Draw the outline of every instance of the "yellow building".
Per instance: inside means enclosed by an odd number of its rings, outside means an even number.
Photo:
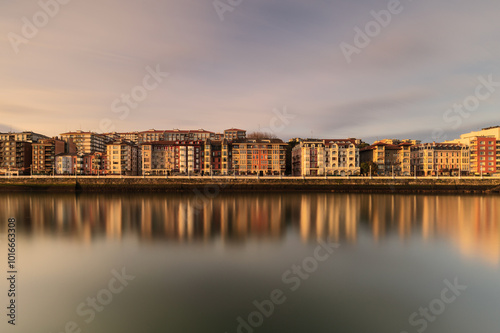
[[[133,143],[128,141],[122,140],[117,140],[107,145],[107,157],[108,161],[107,165],[108,175],[122,175],[135,176],[140,174],[139,151],[138,147]]]

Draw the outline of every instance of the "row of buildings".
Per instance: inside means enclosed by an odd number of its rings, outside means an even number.
[[[405,140],[387,139],[368,144],[359,139],[292,139],[287,143],[275,138],[246,137],[246,130],[232,128],[219,133],[202,130],[152,130],[140,132],[114,133],[98,133],[79,131],[63,133],[53,139],[34,132],[11,133],[0,133],[0,174],[71,175],[277,175],[290,174],[296,176],[338,176],[368,174],[403,176],[432,176],[441,175],[500,174],[500,125],[461,135],[460,139],[439,143],[422,143],[417,140]]]

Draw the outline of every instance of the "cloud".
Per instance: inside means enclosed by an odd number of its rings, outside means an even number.
[[[0,116],[18,127],[54,135],[75,128],[97,129],[102,118],[110,118],[121,131],[152,128],[204,128],[217,131],[234,126],[252,130],[268,126],[273,116],[272,109],[285,106],[298,117],[277,135],[284,138],[313,135],[320,137],[364,136],[369,137],[410,134],[425,136],[430,126],[444,126],[442,116],[446,109],[473,92],[479,75],[498,74],[500,49],[498,42],[500,24],[496,18],[497,4],[488,0],[468,1],[403,1],[404,10],[348,65],[339,48],[341,42],[353,42],[354,26],[362,27],[372,18],[369,11],[387,8],[387,1],[264,0],[246,1],[225,16],[226,20],[221,22],[210,1],[180,0],[157,1],[106,0],[98,2],[70,1],[16,56],[5,37],[0,42],[5,51],[0,56]],[[169,77],[123,120],[111,111],[111,102],[142,82],[146,66],[158,65],[170,73]],[[40,8],[34,2],[5,2],[0,5],[0,31],[20,31],[23,16],[29,17]],[[495,94],[475,115],[475,121],[495,123],[500,94]],[[472,124],[472,119],[463,123],[464,128]]]

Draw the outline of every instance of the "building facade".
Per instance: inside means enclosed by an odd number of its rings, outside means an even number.
[[[399,175],[403,174],[404,163],[401,163],[401,157],[408,165],[410,162],[410,156],[404,156],[404,153],[401,153],[402,147],[398,145],[380,142],[377,142],[360,150],[360,157],[361,163],[374,162],[377,166],[377,174],[382,176]],[[409,143],[405,143],[404,150],[408,153],[406,146]]]
[[[229,141],[225,139],[219,140],[213,140],[209,139],[204,142],[203,167],[203,174],[214,175],[229,175],[234,173],[232,161],[232,146]]]
[[[56,156],[55,159],[55,170],[57,175],[76,175],[77,173],[77,155],[73,153],[71,154],[61,154]]]
[[[27,142],[34,143],[32,142],[37,142],[42,139],[47,139],[48,137],[44,135],[30,131],[24,131],[26,132],[12,133],[0,133],[0,141],[14,141]]]
[[[283,175],[286,170],[286,152],[287,144],[279,139],[246,139],[244,140],[238,140],[232,143],[232,163],[235,175]]]
[[[112,140],[107,136],[103,134],[99,134],[91,132],[75,131],[77,132],[70,132],[64,133],[60,135],[62,140],[68,143],[69,145],[74,144],[76,148],[76,154],[92,154],[96,152],[106,153],[106,144]]]
[[[500,174],[500,126],[496,126],[485,128],[479,131],[475,131],[461,135],[459,139],[445,142],[448,143],[459,143],[470,147],[470,155],[471,166],[470,164],[471,173],[478,175],[482,173],[485,174]],[[493,149],[493,142],[495,142],[494,149]],[[493,157],[495,157],[493,162]]]
[[[36,175],[50,175],[55,173],[55,156],[65,152],[65,142],[58,139],[54,138],[52,139],[42,139],[37,142],[32,144],[32,173]]]
[[[203,167],[204,142],[200,140],[194,141],[163,141],[142,143],[142,173],[146,175],[164,175],[187,174],[201,174]]]
[[[3,174],[11,173],[13,172],[22,175],[26,175],[30,174],[31,170],[32,158],[32,143],[30,142],[11,140],[0,140],[0,173]]]
[[[246,138],[246,130],[245,130],[233,128],[225,130],[224,131],[224,139],[229,140],[227,141],[241,140]]]
[[[118,140],[108,144],[106,153],[107,163],[107,175],[119,175],[136,176],[141,173],[139,159],[139,147],[133,143],[125,140]]]
[[[500,173],[500,154],[497,148],[497,144],[499,141],[494,137],[483,137],[479,136],[472,139],[470,145],[470,172],[476,175],[490,174]]]
[[[457,143],[428,143],[411,146],[411,162],[413,170],[419,176],[438,176],[440,175],[447,176],[468,175],[470,171],[470,154],[469,147],[465,145]]]
[[[357,175],[360,173],[360,159],[359,150],[356,143],[356,139],[322,140],[307,139],[305,140],[299,140],[292,150],[291,159],[292,157],[292,174],[295,176],[315,176],[330,175],[334,176]]]

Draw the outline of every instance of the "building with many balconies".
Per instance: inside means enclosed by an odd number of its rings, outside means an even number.
[[[334,176],[357,175],[360,173],[360,157],[356,139],[340,139],[332,140],[326,139],[322,140],[308,139],[299,139],[297,143],[292,150],[292,174],[295,176],[315,176],[330,175]]]
[[[37,142],[32,144],[32,173],[36,175],[50,175],[55,173],[55,156],[65,152],[65,142],[56,138],[51,139],[42,139]]]
[[[116,141],[108,143],[106,156],[107,158],[107,174],[112,175],[120,175],[135,176],[140,174],[139,151],[139,147],[133,143],[125,140],[116,140]]]
[[[162,175],[185,174],[201,174],[203,167],[204,141],[200,140],[194,141],[165,141],[149,142],[141,144],[142,152],[142,172],[146,175]]]
[[[470,152],[468,146],[458,143],[428,143],[411,146],[411,164],[414,171],[419,176],[436,176],[443,175],[447,176],[462,175],[468,175],[470,171]]]
[[[112,139],[107,136],[103,134],[99,134],[92,132],[77,131],[73,132],[69,132],[61,134],[61,139],[69,144],[75,144],[77,154],[92,154],[96,152],[100,152],[102,153],[106,152],[106,146]]]
[[[232,165],[235,174],[242,175],[281,175],[285,174],[286,168],[286,153],[287,143],[285,143],[279,139],[244,139],[242,140],[237,140],[232,143]]]

